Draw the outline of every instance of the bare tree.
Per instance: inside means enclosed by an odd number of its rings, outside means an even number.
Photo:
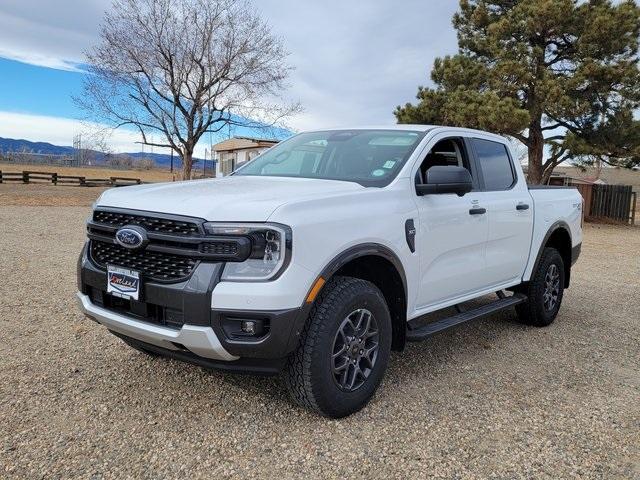
[[[279,100],[290,69],[285,62],[287,54],[281,42],[245,0],[115,0],[101,27],[99,44],[86,54],[91,74],[86,76],[82,96],[74,99],[92,118],[115,127],[132,126],[139,130],[144,144],[172,148],[183,160],[183,179],[190,179],[194,148],[205,131],[217,132],[229,125],[261,126],[274,125],[299,109],[297,105],[282,105]],[[150,137],[159,132],[163,140]]]
[[[117,154],[110,157],[108,161],[109,165],[115,168],[127,169],[131,169],[134,164],[134,159],[130,156],[126,154]]]
[[[143,170],[150,170],[154,168],[155,168],[155,163],[153,159],[145,157],[137,160],[134,165],[136,169]]]

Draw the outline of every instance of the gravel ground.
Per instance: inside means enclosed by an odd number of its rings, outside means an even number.
[[[330,421],[294,407],[288,399],[279,378],[261,378],[223,374],[169,360],[149,358],[133,350],[79,313],[74,302],[76,257],[83,240],[83,222],[88,214],[88,207],[38,207],[0,206],[0,404],[0,478],[180,478],[185,477],[284,478],[409,477],[482,478],[640,478],[640,374],[637,367],[640,349],[640,229],[588,225],[582,254],[556,324],[544,330],[517,325],[511,311],[456,329],[394,355],[381,389],[366,410],[341,421]]]

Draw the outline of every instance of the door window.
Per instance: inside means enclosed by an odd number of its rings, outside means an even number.
[[[471,139],[477,157],[480,169],[484,182],[485,190],[492,191],[508,190],[513,186],[515,179],[513,168],[505,145],[500,143],[481,139]]]
[[[424,159],[417,173],[416,178],[416,183],[423,183],[426,179],[426,173],[431,167],[438,166],[458,166],[463,167],[470,171],[468,161],[462,141],[456,138],[451,138],[439,141],[431,149]]]

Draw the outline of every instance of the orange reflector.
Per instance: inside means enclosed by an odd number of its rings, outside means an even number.
[[[308,303],[312,303],[313,302],[325,283],[325,281],[322,277],[318,277],[317,281],[315,283],[309,293],[306,299],[307,304]]]

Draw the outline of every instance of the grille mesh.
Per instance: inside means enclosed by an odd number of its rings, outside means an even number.
[[[197,223],[177,220],[160,218],[116,212],[104,211],[98,210],[94,212],[93,218],[94,222],[115,227],[121,227],[127,225],[136,225],[145,228],[147,231],[182,236],[198,236],[200,231]]]
[[[199,262],[192,258],[145,250],[139,251],[133,251],[117,245],[91,240],[91,258],[100,266],[106,269],[107,265],[119,266],[141,272],[145,276],[154,280],[167,281],[176,281],[188,277]]]
[[[235,255],[238,251],[238,247],[237,243],[229,242],[206,242],[199,245],[199,250],[201,253],[223,255]]]

